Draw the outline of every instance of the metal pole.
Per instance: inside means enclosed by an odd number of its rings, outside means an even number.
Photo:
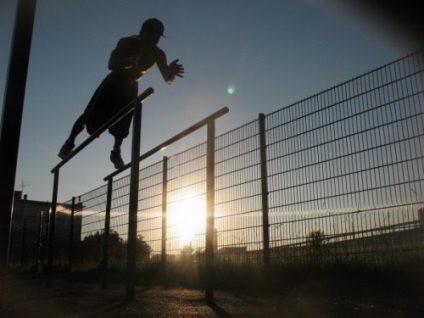
[[[215,305],[214,296],[214,214],[215,192],[215,120],[209,122],[207,126],[207,178],[206,182],[207,184],[206,205],[207,209],[206,222],[206,236],[205,251],[206,273],[206,282],[205,297],[208,305]]]
[[[260,156],[261,174],[262,206],[263,246],[263,261],[265,265],[269,265],[270,261],[269,235],[269,215],[268,192],[268,178],[267,167],[266,144],[266,135],[265,120],[265,116],[262,112],[259,116],[259,127],[260,149]]]
[[[74,224],[75,204],[75,197],[72,197],[71,213],[70,220],[70,224],[69,243],[68,260],[69,272],[73,271],[72,270],[73,260],[73,245],[74,237],[73,239],[74,233]]]
[[[163,159],[163,170],[162,193],[162,242],[161,240],[162,245],[161,248],[162,252],[161,263],[162,267],[162,271],[164,272],[166,264],[166,251],[167,229],[167,188],[168,178],[167,174],[168,168],[168,157],[164,156]]]
[[[0,290],[0,299],[3,299],[2,295],[6,281],[6,273],[8,258],[9,240],[13,206],[14,190],[21,127],[29,59],[36,4],[36,0],[18,0],[12,46],[10,55],[8,75],[5,92],[2,115],[0,125],[0,165],[2,168],[0,174],[0,179],[2,184],[0,188],[0,274],[3,286]]]
[[[54,178],[52,196],[52,205],[50,214],[49,219],[48,240],[47,245],[48,253],[47,276],[47,282],[46,284],[47,288],[51,288],[51,280],[53,265],[54,244],[55,226],[56,213],[57,203],[58,190],[59,178],[59,168],[54,173]]]
[[[113,178],[109,178],[111,179],[108,179],[107,191],[106,208],[105,216],[104,237],[103,247],[102,274],[102,288],[106,288],[107,273],[108,265],[108,252],[109,242],[110,224],[110,220],[111,206],[112,198],[113,182]]]
[[[40,256],[42,267],[47,261],[48,249],[48,245],[49,225],[49,216],[50,214],[48,210],[43,217],[44,219],[44,234],[42,231],[42,240],[40,252]]]
[[[130,190],[129,199],[129,212],[128,235],[127,258],[127,284],[126,292],[128,299],[133,300],[135,296],[136,260],[137,246],[137,223],[138,203],[139,181],[139,163],[141,132],[142,107],[141,103],[139,105],[135,105],[134,110],[132,143],[131,164]]]

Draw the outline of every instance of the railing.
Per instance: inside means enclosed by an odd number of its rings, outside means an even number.
[[[53,189],[52,194],[52,205],[49,222],[48,256],[47,283],[47,287],[51,287],[51,278],[53,262],[54,246],[55,233],[56,215],[57,202],[59,183],[59,176],[60,168],[66,164],[71,158],[75,156],[106,130],[121,119],[130,112],[134,111],[133,132],[133,140],[132,144],[134,153],[139,148],[141,127],[141,103],[155,91],[151,88],[148,88],[136,98],[123,108],[114,116],[106,122],[99,128],[88,138],[77,147],[70,154],[51,170],[54,175]],[[138,171],[138,161],[132,164],[136,165],[135,169]],[[138,156],[139,152],[134,155]]]
[[[206,236],[206,246],[205,251],[207,271],[206,295],[205,296],[208,303],[213,304],[213,273],[214,225],[215,167],[215,120],[228,112],[228,108],[225,107],[202,120],[162,143],[152,149],[139,157],[133,156],[131,163],[105,177],[104,180],[108,182],[104,234],[105,232],[102,267],[105,274],[107,270],[108,262],[108,242],[110,230],[110,219],[113,184],[113,178],[120,173],[127,169],[131,164],[131,172],[128,232],[128,245],[127,264],[131,264],[128,269],[127,292],[132,299],[134,297],[136,268],[136,263],[138,211],[139,173],[139,166],[134,164],[134,161],[140,162],[158,152],[162,149],[207,125],[207,175],[206,179],[207,185],[206,193],[207,205]],[[164,205],[162,212],[162,256],[166,255],[166,225],[166,205]],[[166,183],[164,183],[164,193],[166,193]],[[103,278],[105,287],[106,273]],[[133,153],[139,153],[139,151],[133,151]]]
[[[225,107],[157,146],[140,156],[141,109],[137,104],[142,101],[153,93],[153,89],[149,88],[123,109],[94,133],[53,169],[54,179],[52,209],[49,225],[48,274],[47,286],[51,286],[51,275],[53,260],[55,229],[55,221],[57,202],[59,170],[66,162],[76,155],[103,132],[130,112],[134,110],[131,162],[120,169],[110,174],[103,179],[108,182],[104,232],[103,255],[102,266],[104,275],[103,280],[103,287],[106,283],[106,273],[108,265],[108,245],[110,230],[110,216],[113,186],[113,178],[130,167],[130,183],[128,209],[127,260],[127,295],[130,299],[134,299],[137,256],[137,240],[139,177],[139,163],[162,149],[204,126],[207,126],[207,194],[208,206],[207,211],[206,256],[207,274],[208,278],[205,289],[207,303],[213,303],[213,249],[214,209],[214,180],[215,128],[215,120],[228,112],[229,108]],[[75,199],[72,200],[71,216],[74,217]],[[166,213],[164,209],[164,220],[166,220]],[[70,231],[73,232],[73,223]]]

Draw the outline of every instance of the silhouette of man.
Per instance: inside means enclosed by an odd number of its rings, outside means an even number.
[[[96,90],[84,112],[75,122],[68,138],[60,150],[58,156],[64,160],[73,150],[77,136],[85,129],[91,135],[121,109],[127,105],[138,96],[138,81],[155,63],[166,83],[172,84],[176,76],[183,77],[184,67],[175,60],[168,65],[166,55],[157,45],[164,32],[164,24],[156,18],[146,20],[143,24],[139,34],[120,39],[111,54],[108,66],[111,71],[102,82]],[[133,114],[132,112],[109,128],[109,133],[114,136],[114,143],[110,158],[116,169],[122,168],[125,164],[121,156],[121,147],[123,140],[128,136]]]

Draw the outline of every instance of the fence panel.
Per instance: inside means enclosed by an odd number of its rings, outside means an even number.
[[[379,68],[289,106],[267,116],[268,161],[270,202],[270,232],[275,257],[282,258],[304,256],[314,234],[320,233],[328,247],[328,253],[352,255],[368,254],[375,258],[379,251],[384,252],[381,240],[394,253],[399,252],[400,246],[415,245],[418,237],[411,234],[418,229],[418,212],[423,203],[423,134],[424,107],[423,84],[423,53],[419,52]],[[407,239],[407,231],[413,236],[400,245],[394,241]]]

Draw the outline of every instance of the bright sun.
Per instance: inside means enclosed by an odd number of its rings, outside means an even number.
[[[174,233],[181,238],[181,244],[186,245],[192,242],[196,234],[204,232],[206,227],[205,222],[205,205],[203,201],[200,197],[192,196],[186,196],[185,198],[170,205],[168,211],[168,226],[173,229]]]

